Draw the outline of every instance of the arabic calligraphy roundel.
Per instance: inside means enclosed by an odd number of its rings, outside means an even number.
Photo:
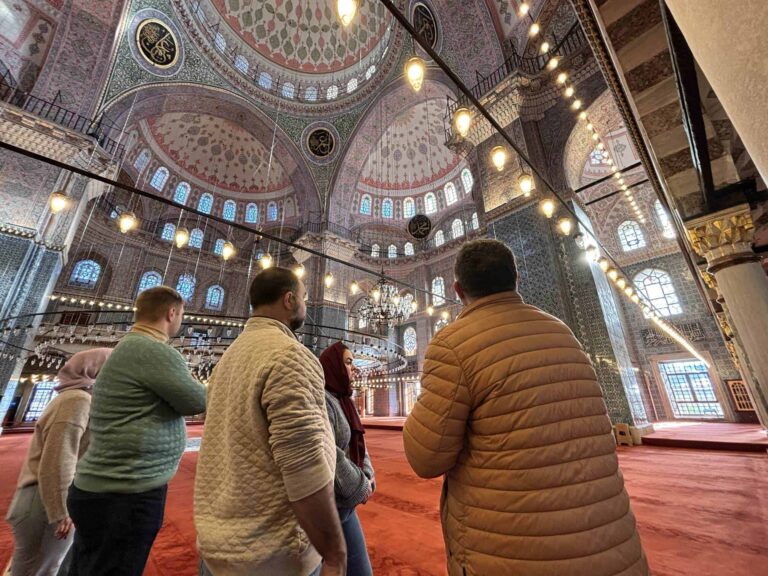
[[[161,21],[155,18],[151,18],[143,21],[138,25],[136,33],[136,40],[137,46],[142,56],[150,63],[161,68],[168,68],[174,65],[179,58],[178,44],[174,33]]]

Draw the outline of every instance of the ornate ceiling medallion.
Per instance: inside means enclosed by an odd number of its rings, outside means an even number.
[[[428,237],[432,229],[432,222],[426,215],[418,214],[411,219],[408,224],[408,231],[411,235],[413,237],[417,239],[423,239]]]
[[[310,132],[307,141],[307,147],[312,154],[319,158],[324,158],[330,155],[333,151],[335,147],[335,140],[332,134],[325,128],[318,128]]]
[[[140,53],[144,59],[153,65],[163,69],[172,67],[178,60],[179,56],[178,43],[174,34],[161,20],[154,18],[143,20],[138,26],[136,32],[136,43]]]
[[[312,123],[305,128],[301,136],[302,149],[309,160],[316,164],[325,165],[334,161],[337,157],[340,145],[340,136],[334,125],[328,122],[320,121]]]

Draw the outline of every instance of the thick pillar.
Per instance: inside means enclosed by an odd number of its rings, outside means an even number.
[[[768,181],[768,140],[764,137],[768,130],[768,115],[761,112],[765,110],[765,94],[768,90],[768,61],[764,58],[768,51],[768,4],[763,0],[744,0],[738,4],[738,12],[734,12],[734,4],[720,0],[665,0],[678,26],[682,32],[696,60],[733,123],[764,181]]]
[[[763,426],[768,425],[768,336],[768,280],[760,263],[760,257],[751,249],[754,229],[749,206],[744,204],[686,222],[690,241],[697,253],[707,259],[707,270],[713,277],[728,313],[731,329],[745,356],[742,369],[750,373],[745,382],[752,385],[750,390]]]

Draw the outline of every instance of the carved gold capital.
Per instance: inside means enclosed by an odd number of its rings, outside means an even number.
[[[754,228],[749,206],[744,204],[716,213],[692,220],[686,223],[689,240],[698,254],[706,257],[707,253],[722,247],[752,243]]]
[[[700,274],[706,286],[711,290],[717,293],[717,282],[714,275],[703,269],[699,269]]]
[[[728,340],[732,339],[734,335],[732,329],[728,320],[725,313],[718,313],[716,316],[723,334]]]

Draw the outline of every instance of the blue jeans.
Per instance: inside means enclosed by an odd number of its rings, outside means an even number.
[[[347,547],[347,576],[373,576],[373,573],[361,524],[354,508],[350,509],[339,509],[339,516]]]

